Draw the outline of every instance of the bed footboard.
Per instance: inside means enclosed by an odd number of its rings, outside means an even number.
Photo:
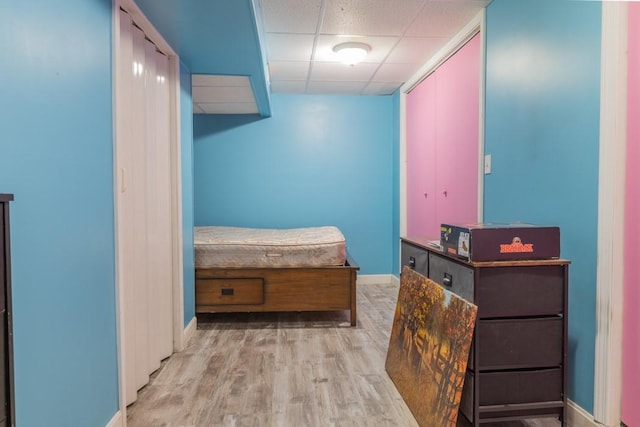
[[[196,268],[196,313],[237,312],[288,312],[311,311],[333,311],[350,310],[350,324],[355,327],[357,320],[356,282],[359,268],[348,253],[345,266],[287,268]]]

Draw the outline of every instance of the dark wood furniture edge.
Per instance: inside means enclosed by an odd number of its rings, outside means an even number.
[[[550,265],[562,265],[571,264],[570,260],[560,258],[546,259],[514,260],[504,261],[506,260],[496,261],[469,261],[457,256],[448,253],[428,243],[432,239],[421,237],[401,237],[401,241],[409,243],[447,258],[459,263],[467,265],[471,267],[507,267],[516,266],[539,265],[545,266]]]
[[[0,242],[0,244],[5,245],[4,258],[4,271],[5,277],[3,279],[6,284],[7,339],[8,355],[7,353],[8,361],[9,389],[7,393],[9,401],[9,407],[7,408],[9,425],[15,425],[15,397],[13,343],[13,320],[12,297],[11,268],[10,243],[10,217],[8,203],[14,200],[13,194],[0,194],[0,203],[7,205],[2,208],[3,215],[4,235],[4,242]]]

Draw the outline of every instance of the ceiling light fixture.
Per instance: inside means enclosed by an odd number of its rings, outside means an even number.
[[[346,42],[334,46],[333,50],[337,55],[341,62],[348,65],[353,66],[364,60],[364,59],[372,48],[368,44],[357,42]]]

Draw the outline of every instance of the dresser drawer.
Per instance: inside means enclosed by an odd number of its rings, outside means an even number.
[[[460,403],[460,411],[469,419],[473,419],[473,391],[476,377],[479,381],[479,406],[502,405],[512,405],[542,402],[562,402],[563,398],[562,391],[563,384],[562,369],[549,369],[518,371],[492,372],[476,374],[467,370],[464,387]]]
[[[429,272],[428,277],[444,287],[446,289],[456,294],[462,298],[470,302],[474,303],[474,272],[473,268],[462,265],[431,253],[429,253]]]
[[[475,350],[472,346],[468,366],[474,370],[490,370],[524,368],[551,367],[563,365],[563,318],[558,316],[547,318],[479,320],[476,325],[476,339],[480,341],[479,354],[479,362],[476,367],[473,355]]]
[[[263,279],[259,278],[249,278],[245,279],[198,279],[196,289],[196,299],[197,305],[252,305],[264,303],[264,292]]]
[[[428,253],[425,249],[403,242],[401,244],[401,264],[400,269],[402,272],[402,267],[406,265],[410,267],[419,273],[425,276],[428,276]]]
[[[484,268],[480,269],[476,292],[479,299],[478,318],[497,317],[549,315],[562,314],[564,307],[564,285],[565,271],[563,266],[520,266],[518,267],[506,267]]]

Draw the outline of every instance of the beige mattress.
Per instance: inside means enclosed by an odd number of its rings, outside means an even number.
[[[329,226],[289,229],[265,229],[213,226],[195,227],[194,243],[195,247],[195,264],[196,268],[213,267],[311,267],[344,265],[346,257],[346,245],[344,236],[338,228]]]

